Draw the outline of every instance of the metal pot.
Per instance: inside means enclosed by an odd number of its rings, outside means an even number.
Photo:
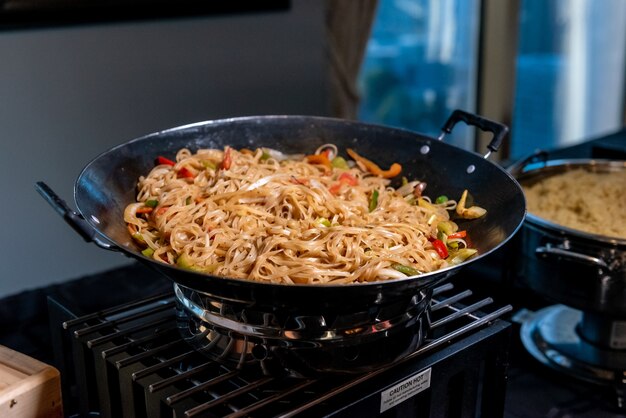
[[[530,288],[549,299],[583,311],[593,313],[603,317],[618,318],[626,318],[626,239],[603,236],[572,229],[528,213],[520,233],[521,253],[516,265],[516,273]],[[544,151],[511,166],[509,170],[524,187],[547,178],[574,169],[582,169],[592,172],[608,172],[626,170],[626,161],[620,161],[584,159],[550,160]]]
[[[463,111],[455,111],[443,128],[444,132],[438,139],[405,130],[339,119],[305,116],[255,116],[203,122],[151,134],[118,146],[98,156],[85,167],[76,181],[74,197],[80,214],[75,213],[43,183],[38,183],[38,190],[84,238],[104,248],[119,251],[148,265],[174,281],[183,316],[199,319],[200,324],[186,324],[190,340],[197,346],[220,345],[214,340],[197,342],[214,332],[229,337],[236,334],[245,341],[264,348],[256,350],[258,355],[271,351],[289,357],[297,354],[298,362],[313,370],[361,371],[401,356],[414,349],[422,341],[424,317],[433,287],[457,272],[462,266],[476,261],[498,249],[519,229],[525,216],[525,201],[520,186],[508,172],[485,158],[496,150],[509,128]],[[288,154],[311,153],[324,143],[335,143],[341,151],[351,146],[364,156],[375,156],[375,161],[385,166],[398,161],[404,168],[403,175],[410,179],[421,179],[428,182],[428,195],[460,196],[466,188],[489,213],[476,221],[460,222],[460,227],[467,230],[479,254],[465,263],[415,277],[370,283],[339,285],[295,285],[271,284],[206,275],[169,265],[144,257],[129,235],[123,219],[125,205],[135,200],[137,178],[152,169],[156,155],[173,156],[178,149],[221,148],[227,145],[237,148],[271,147]],[[459,120],[494,133],[494,138],[485,157],[447,144],[441,140]],[[397,348],[385,350],[379,339],[398,335]],[[361,348],[372,351],[372,355],[358,360]],[[242,349],[241,356],[249,355],[253,350]]]

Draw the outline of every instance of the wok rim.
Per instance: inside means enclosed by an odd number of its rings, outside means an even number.
[[[264,115],[251,115],[221,118],[189,123],[157,131],[140,136],[114,146],[98,154],[85,165],[80,172],[74,184],[74,201],[80,214],[97,235],[112,245],[112,249],[148,264],[164,274],[172,281],[180,283],[174,275],[164,273],[169,270],[202,279],[209,278],[243,286],[263,286],[268,289],[284,288],[315,289],[323,289],[330,288],[335,289],[392,286],[415,285],[417,290],[439,283],[455,274],[461,269],[480,260],[498,250],[514,237],[522,227],[528,215],[525,195],[517,178],[502,166],[473,151],[469,151],[448,143],[440,139],[408,129],[381,124],[331,117],[315,115],[266,114]],[[184,269],[146,257],[139,252],[134,252],[124,246],[120,245],[101,230],[96,222],[81,209],[79,202],[78,191],[81,180],[95,162],[107,155],[134,143],[141,142],[160,135],[205,126],[216,126],[242,122],[252,122],[270,120],[293,120],[312,122],[322,122],[357,126],[381,130],[391,135],[395,132],[434,142],[446,146],[455,148],[476,158],[483,160],[498,170],[516,186],[524,203],[524,209],[513,231],[495,246],[487,251],[479,253],[468,260],[453,266],[449,266],[420,275],[394,279],[368,282],[307,284],[303,283],[274,283],[206,274]]]

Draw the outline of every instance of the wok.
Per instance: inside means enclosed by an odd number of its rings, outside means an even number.
[[[209,294],[217,300],[271,308],[295,309],[299,312],[318,312],[325,309],[351,311],[355,306],[383,305],[396,299],[409,297],[448,278],[465,265],[476,262],[499,248],[516,232],[524,220],[526,212],[524,195],[517,181],[505,170],[481,155],[463,150],[441,141],[459,120],[495,134],[488,151],[495,151],[508,131],[507,127],[457,109],[446,123],[439,139],[407,130],[346,120],[309,116],[251,116],[201,122],[158,132],[132,140],[102,153],[86,165],[76,180],[74,191],[75,202],[79,213],[74,212],[44,183],[38,182],[37,189],[84,239],[107,249],[118,251],[144,263],[186,288]],[[176,151],[185,146],[193,151],[199,148],[222,148],[227,145],[236,148],[270,147],[287,154],[312,153],[319,145],[335,143],[341,152],[349,147],[385,167],[397,162],[403,166],[403,176],[424,181],[428,184],[425,194],[431,196],[446,195],[458,199],[464,189],[468,189],[478,205],[488,209],[485,217],[469,221],[459,220],[460,228],[466,229],[479,254],[462,264],[419,276],[378,282],[336,285],[272,284],[213,276],[182,269],[144,257],[129,235],[123,217],[124,206],[135,200],[137,178],[149,172],[157,155],[174,158]]]

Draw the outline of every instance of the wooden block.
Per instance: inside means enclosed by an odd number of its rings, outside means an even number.
[[[60,374],[55,368],[4,346],[0,346],[0,417],[13,418],[29,418],[34,417],[49,418],[63,418],[63,413],[61,395]]]

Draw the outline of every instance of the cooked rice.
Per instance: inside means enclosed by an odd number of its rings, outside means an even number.
[[[529,212],[537,216],[566,227],[590,233],[613,237],[626,238],[626,171],[606,172],[592,172],[582,169],[575,169],[564,173],[548,177],[530,186],[524,187]]]

